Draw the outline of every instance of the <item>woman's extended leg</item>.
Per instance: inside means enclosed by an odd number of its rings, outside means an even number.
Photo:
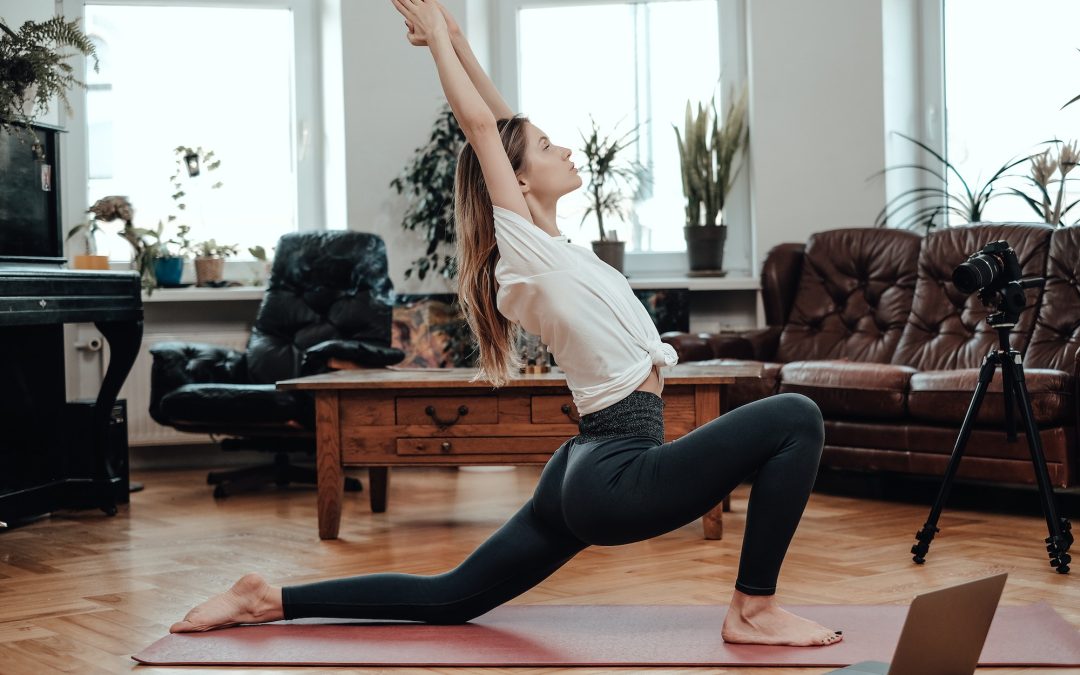
[[[750,496],[737,583],[736,600],[753,608],[771,604],[744,596],[773,596],[780,568],[813,486],[823,444],[823,424],[820,410],[809,398],[796,394],[781,394],[745,405],[709,422],[674,441],[642,450],[631,438],[575,448],[564,483],[564,507],[571,532],[588,544],[615,545],[646,539],[668,532],[701,517],[751,473],[758,471]],[[725,636],[738,641],[768,641],[744,627]]]
[[[199,631],[242,623],[309,617],[413,620],[434,623],[462,623],[483,614],[540,583],[587,546],[566,529],[562,514],[561,486],[571,440],[560,446],[544,469],[533,497],[509,520],[453,570],[429,576],[397,573],[377,573],[276,589],[254,575],[247,575],[230,590],[193,609],[185,619],[172,627],[172,632]]]

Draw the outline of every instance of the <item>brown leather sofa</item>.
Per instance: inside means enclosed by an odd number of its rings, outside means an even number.
[[[1078,363],[1080,356],[1080,227],[1059,228],[1022,224],[979,224],[937,231],[925,237],[906,231],[865,228],[827,231],[813,235],[806,244],[782,244],[769,251],[761,276],[767,327],[739,334],[666,332],[661,338],[675,347],[682,362],[715,359],[749,360],[763,363],[763,379],[733,385],[728,403],[733,407],[780,392],[799,392],[818,402],[826,421],[826,443],[821,465],[829,467],[942,476],[974,390],[983,357],[997,345],[997,333],[983,321],[988,313],[976,294],[963,294],[951,282],[953,268],[988,242],[1005,239],[1017,251],[1024,277],[1046,276],[1045,288],[1027,290],[1027,306],[1010,337],[1012,346],[1023,353],[1026,380],[1053,484],[1064,488],[1077,483]],[[1029,452],[1021,426],[1016,443],[1006,440],[1000,370],[996,373],[959,467],[959,477],[1013,483],[1035,483]]]

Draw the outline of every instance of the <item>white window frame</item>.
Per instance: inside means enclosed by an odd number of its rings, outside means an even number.
[[[945,93],[944,0],[883,0],[882,10],[883,32],[884,100],[885,167],[913,164],[928,166],[934,160],[914,145],[892,133],[899,131],[938,150],[947,158]],[[886,203],[908,190],[919,187],[935,187],[945,189],[945,185],[929,174],[921,171],[886,172]]]
[[[492,68],[492,78],[512,108],[520,111],[520,66],[517,19],[522,8],[619,4],[643,4],[645,0],[498,0],[494,4],[494,28],[497,34],[493,36],[497,57]],[[752,150],[751,140],[751,152],[743,156],[744,166],[728,200],[726,211],[735,227],[729,227],[725,253],[725,267],[732,276],[754,276],[754,249],[756,237],[752,211],[749,163]],[[738,91],[747,81],[746,16],[745,0],[717,0],[721,72],[720,90],[725,98],[729,91]],[[688,268],[687,254],[683,252],[626,252],[624,270],[630,274],[656,275],[685,273]],[[683,212],[672,214],[673,227],[681,227]],[[647,0],[651,2],[679,1],[675,0]]]
[[[91,5],[263,9],[287,9],[293,12],[294,50],[291,75],[293,94],[291,116],[295,124],[291,140],[291,156],[297,179],[296,223],[298,231],[326,229],[326,216],[323,138],[323,122],[318,4],[309,0],[90,0]],[[86,93],[80,89],[69,95],[73,110],[71,116],[61,109],[61,124],[68,132],[61,149],[65,157],[62,196],[65,230],[84,220],[88,202],[88,136],[86,128]],[[77,16],[84,26],[86,0],[56,0],[57,10],[70,19]],[[72,63],[78,73],[85,60],[79,55]]]

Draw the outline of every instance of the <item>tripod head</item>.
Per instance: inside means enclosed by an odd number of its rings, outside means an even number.
[[[966,293],[978,292],[980,301],[993,312],[986,318],[988,325],[1000,330],[1013,327],[1019,319],[1020,314],[1026,306],[1025,289],[1041,287],[1045,284],[1045,277],[1022,279],[1020,266],[1016,253],[1005,240],[988,243],[979,251],[971,255],[953,271],[953,281],[958,289]]]

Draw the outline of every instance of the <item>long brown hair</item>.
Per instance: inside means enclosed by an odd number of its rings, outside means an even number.
[[[496,387],[501,387],[516,374],[522,363],[516,348],[520,328],[496,310],[497,285],[494,270],[500,256],[495,240],[492,201],[478,158],[470,143],[466,143],[459,153],[455,177],[455,216],[457,272],[459,301],[479,347],[478,372],[473,381],[486,380]],[[525,129],[528,119],[520,114],[511,118],[497,120],[497,129],[513,170],[516,174],[524,169],[527,141]]]

